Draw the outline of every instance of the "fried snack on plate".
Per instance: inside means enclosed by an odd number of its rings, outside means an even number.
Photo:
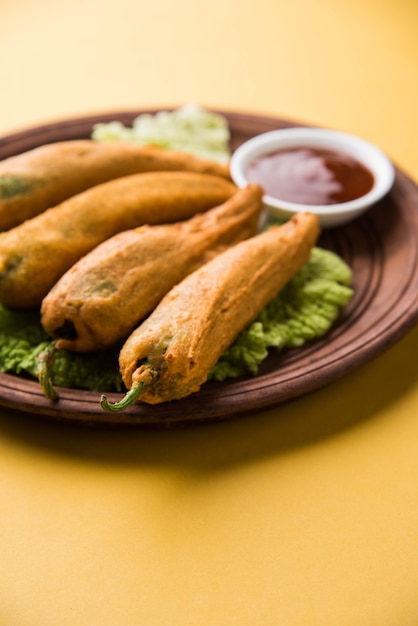
[[[220,206],[180,223],[156,226],[145,226],[117,234],[94,249],[66,272],[44,299],[41,308],[43,326],[51,336],[60,338],[57,342],[57,348],[80,352],[92,352],[105,349],[127,338],[130,333],[157,305],[170,289],[188,274],[230,245],[255,235],[263,205],[262,200],[263,191],[259,185],[250,184]]]
[[[189,218],[199,212],[207,210],[222,203],[237,191],[235,185],[223,178],[207,174],[184,172],[153,172],[137,174],[104,183],[71,198],[7,232],[0,233],[0,302],[6,306],[17,309],[34,308],[40,306],[42,300],[61,276],[80,258],[102,242],[119,232],[147,224],[170,223]]]
[[[210,174],[230,179],[229,166],[183,152],[167,150],[153,146],[142,146],[126,142],[98,142],[91,140],[74,140],[48,144],[6,159],[0,162],[0,230],[7,230],[13,227],[74,195],[94,186],[110,180],[142,172],[155,171],[188,171]]]
[[[273,227],[263,233],[235,245],[192,273],[170,291],[147,319],[129,337],[122,348],[119,363],[123,381],[129,391],[122,401],[112,404],[102,395],[101,404],[103,409],[113,411],[122,410],[138,399],[149,404],[155,404],[185,397],[199,390],[208,377],[210,370],[241,331],[250,323],[307,261],[319,234],[319,223],[317,217],[309,213],[299,213],[284,225]]]

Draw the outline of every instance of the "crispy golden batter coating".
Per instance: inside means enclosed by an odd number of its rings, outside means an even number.
[[[138,174],[103,183],[71,198],[7,232],[0,233],[0,302],[12,308],[34,308],[40,306],[42,300],[61,276],[80,258],[102,242],[117,233],[146,224],[170,223],[189,218],[199,212],[204,211],[220,204],[232,196],[238,190],[233,183],[217,176],[187,172],[151,172]]]
[[[278,293],[283,287],[307,261],[319,234],[319,225],[317,217],[309,213],[300,213],[280,227],[274,227],[263,233],[233,246],[188,276],[170,291],[144,323],[131,334],[120,352],[120,368],[124,382],[129,390],[142,389],[140,400],[152,404],[181,398],[197,391],[206,380],[212,367],[237,336]],[[102,407],[112,410],[104,397]]]
[[[42,146],[0,162],[0,231],[9,229],[76,194],[96,185],[117,178],[141,172],[158,171],[188,171],[210,174],[230,179],[229,166],[182,152],[166,150],[152,146],[143,146],[122,142],[98,142],[91,140],[74,140],[54,143]]]
[[[252,236],[256,233],[262,206],[262,188],[252,183],[221,205],[182,223],[157,226],[146,226],[117,234],[94,249],[66,272],[45,298],[41,308],[43,326],[48,333],[55,337],[61,337],[57,343],[57,348],[83,352],[90,352],[105,349],[126,338],[145,316],[151,312],[170,289],[188,274],[233,243]]]

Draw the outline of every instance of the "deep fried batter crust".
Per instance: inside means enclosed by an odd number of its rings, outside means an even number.
[[[223,178],[207,174],[184,172],[151,172],[138,174],[103,183],[71,198],[9,231],[0,234],[0,302],[12,308],[34,308],[40,306],[42,300],[60,277],[80,258],[102,242],[119,232],[146,224],[170,223],[189,218],[199,212],[207,210],[224,202],[238,190],[234,184]]]
[[[237,244],[191,274],[171,290],[155,310],[139,328],[133,332],[124,345],[120,354],[120,369],[124,382],[128,389],[143,385],[144,390],[140,400],[152,404],[181,398],[197,391],[206,380],[212,367],[237,336],[278,293],[306,262],[319,234],[319,223],[317,217],[309,213],[300,213],[280,227],[274,227],[259,235]]]
[[[105,349],[126,338],[142,319],[154,309],[169,290],[191,272],[227,247],[256,233],[262,207],[262,188],[252,183],[221,205],[182,223],[158,226],[147,226],[117,234],[93,250],[66,272],[43,301],[41,309],[43,326],[48,333],[55,337],[61,337],[57,343],[57,348],[83,352],[90,352]]]
[[[0,162],[0,231],[12,228],[70,197],[94,186],[110,180],[142,172],[157,171],[187,171],[210,174],[230,179],[229,165],[206,159],[182,152],[166,150],[153,146],[143,146],[122,142],[98,142],[91,140],[74,140],[48,144],[9,158]]]

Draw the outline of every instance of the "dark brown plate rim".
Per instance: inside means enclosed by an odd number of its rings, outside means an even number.
[[[395,183],[389,194],[366,214],[346,226],[325,230],[319,243],[341,255],[352,266],[355,296],[327,335],[300,348],[280,353],[270,353],[257,376],[204,384],[198,393],[182,400],[151,406],[139,403],[122,413],[106,413],[100,408],[100,392],[59,389],[60,399],[54,402],[45,398],[36,382],[8,374],[0,374],[0,405],[18,411],[56,420],[96,426],[122,426],[150,428],[171,428],[222,420],[266,409],[314,391],[334,382],[382,353],[410,331],[418,319],[418,301],[416,297],[418,286],[418,186],[397,167]],[[16,132],[0,138],[0,160],[46,143],[89,137],[95,123],[117,120],[129,125],[137,115],[145,112],[154,113],[161,108],[115,111],[61,120]],[[228,119],[231,130],[231,148],[235,149],[239,144],[260,132],[301,125],[289,120],[242,112],[219,110]],[[108,394],[113,402],[121,397],[121,393]]]

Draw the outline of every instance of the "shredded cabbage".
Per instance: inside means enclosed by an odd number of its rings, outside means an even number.
[[[161,111],[154,114],[141,114],[133,122],[132,127],[125,126],[119,121],[96,124],[93,129],[92,139],[99,141],[127,141],[145,145],[156,145],[163,148],[193,153],[202,158],[206,158],[226,163],[230,157],[230,151],[229,146],[230,134],[228,122],[224,116],[207,110],[194,104],[188,104],[172,111]]]

